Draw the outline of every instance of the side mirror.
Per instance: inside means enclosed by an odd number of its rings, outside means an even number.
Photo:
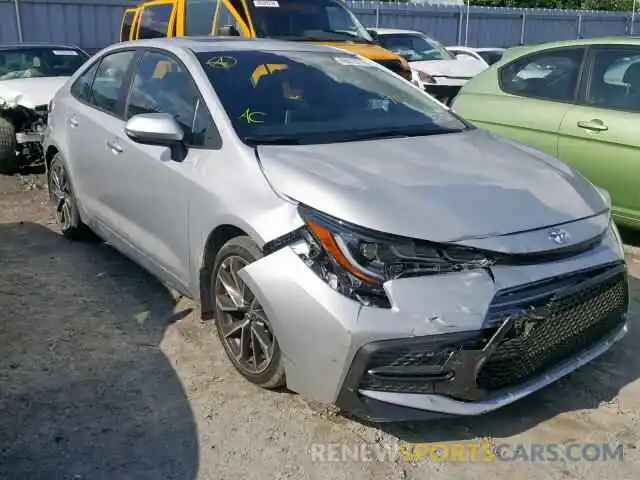
[[[369,34],[373,39],[373,40],[377,42],[378,40],[378,35],[376,31],[372,29],[367,29],[367,31]]]
[[[222,36],[240,36],[240,33],[237,28],[233,25],[226,25],[219,28],[219,35]]]
[[[181,127],[171,115],[164,113],[148,113],[133,116],[127,122],[125,126],[125,134],[132,140],[138,143],[143,144],[170,147],[172,152],[172,158],[176,161],[182,161],[186,152],[183,142],[184,136],[184,132]]]

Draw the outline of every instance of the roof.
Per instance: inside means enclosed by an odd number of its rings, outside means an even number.
[[[0,50],[8,49],[31,48],[41,47],[65,49],[77,49],[81,50],[79,46],[74,45],[54,44],[41,42],[43,43],[29,42],[31,43],[22,43],[4,44],[0,44]]]
[[[609,45],[633,45],[640,46],[640,37],[624,36],[611,36],[609,37],[599,37],[573,40],[569,40],[550,42],[514,47],[508,50],[513,50],[517,49],[518,52],[533,51],[544,48],[554,48],[572,46],[586,46],[598,44]]]
[[[427,35],[422,32],[413,30],[398,29],[388,28],[367,28],[367,30],[375,32],[379,35],[392,34],[410,34]]]
[[[492,52],[496,51],[501,52],[505,51],[507,49],[500,47],[479,47],[459,46],[455,45],[457,46],[448,46],[445,48],[450,49],[454,49],[462,51],[485,52]]]
[[[228,37],[202,36],[200,37],[184,37],[162,38],[129,41],[116,44],[111,47],[131,46],[167,48],[167,49],[178,48],[187,49],[196,52],[223,51],[236,51],[247,50],[270,51],[311,52],[335,52],[336,48],[303,42],[295,42],[282,40],[260,39],[248,39],[241,37]]]

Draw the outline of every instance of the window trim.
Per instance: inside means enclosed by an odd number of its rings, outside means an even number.
[[[213,145],[197,146],[192,146],[184,142],[189,149],[202,150],[220,150],[223,146],[223,140],[220,131],[215,122],[215,118],[210,109],[191,73],[184,63],[173,53],[164,49],[156,47],[145,47],[137,49],[138,53],[136,59],[131,63],[136,68],[130,68],[127,77],[126,93],[123,103],[123,119],[126,123],[130,118],[127,118],[131,89],[133,83],[134,75],[137,70],[138,65],[146,53],[159,53],[164,55],[179,65],[179,66],[188,76],[192,86],[198,94],[199,99],[206,109],[209,115],[212,120],[217,139]],[[194,108],[194,119],[196,111]]]
[[[123,98],[123,88],[129,84],[131,77],[132,66],[137,64],[137,59],[139,56],[139,48],[129,47],[120,49],[116,49],[106,52],[85,68],[74,81],[71,86],[73,86],[83,74],[87,73],[94,65],[98,64],[98,69],[106,57],[118,53],[122,53],[130,51],[134,52],[133,57],[126,71],[118,94],[117,105],[117,112],[110,112],[88,101],[79,98],[71,93],[74,99],[80,103],[92,109],[123,121],[124,113],[122,108]],[[96,70],[91,80],[90,92],[93,92],[93,87],[98,70]]]
[[[120,42],[127,41],[131,39],[131,35],[135,25],[135,20],[137,8],[129,8],[124,11],[120,27]],[[127,38],[123,38],[123,31],[126,19],[128,15],[131,15],[131,23],[129,27],[129,34]]]
[[[525,98],[556,103],[577,105],[581,104],[581,98],[583,91],[582,87],[584,82],[587,58],[590,46],[586,45],[576,45],[574,46],[567,46],[555,47],[533,51],[515,58],[511,60],[507,63],[497,68],[498,85],[501,92],[504,94],[519,98]],[[526,59],[555,52],[567,51],[568,50],[582,50],[582,57],[578,69],[578,74],[573,94],[573,98],[561,100],[541,97],[524,93],[512,93],[505,89],[502,78],[504,70],[508,68],[514,64]]]
[[[633,111],[620,107],[605,106],[588,103],[588,96],[593,78],[593,68],[596,59],[596,55],[600,52],[610,50],[637,50],[640,55],[640,46],[636,45],[593,44],[589,46],[588,56],[586,62],[586,71],[581,91],[580,101],[581,100],[580,106],[590,108],[594,108],[600,110],[621,112],[631,114],[640,114],[640,111]]]

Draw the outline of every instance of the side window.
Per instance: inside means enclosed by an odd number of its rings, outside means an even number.
[[[129,66],[135,55],[135,51],[129,50],[106,55],[103,59],[97,69],[91,90],[90,103],[104,111],[119,115],[118,109],[120,96],[122,88]]]
[[[218,4],[218,0],[186,0],[185,5],[185,17],[184,34],[187,36],[210,35],[212,31],[215,11]]]
[[[173,7],[173,3],[165,3],[144,7],[141,14],[139,32],[138,39],[161,38],[166,37]]]
[[[173,116],[183,129],[185,134],[185,143],[193,147],[204,146],[203,142],[207,135],[207,123],[209,128],[213,128],[213,122],[206,107],[202,105],[199,93],[189,73],[184,70],[179,64],[168,55],[158,52],[148,52],[143,55],[139,63],[131,85],[127,103],[126,119],[141,113],[167,113]]]
[[[606,108],[620,109],[633,112],[640,112],[640,49],[631,47],[621,47],[603,49],[595,51],[591,68],[591,79],[587,91],[586,104]]]
[[[218,18],[216,19],[215,32],[216,35],[220,35],[220,31],[221,27],[230,26],[234,26],[239,35],[242,35],[242,30],[240,24],[233,16],[230,12],[224,5],[225,4],[220,3]]]
[[[100,62],[95,62],[90,68],[76,79],[70,89],[71,94],[77,99],[86,103],[90,101],[92,83]]]
[[[500,87],[503,91],[516,95],[559,101],[571,101],[575,98],[584,52],[584,48],[570,48],[542,52],[524,57],[502,67],[499,72]]]
[[[123,16],[123,19],[121,27],[120,41],[125,41],[130,39],[130,34],[133,21],[135,13],[135,10],[126,10]]]

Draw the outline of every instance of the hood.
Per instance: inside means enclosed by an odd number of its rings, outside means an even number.
[[[0,81],[0,98],[3,98],[9,106],[14,105],[20,105],[30,109],[43,105],[47,105],[54,96],[57,91],[62,87],[69,77],[34,77],[30,78],[25,78],[6,80]]]
[[[398,60],[401,58],[392,52],[381,47],[375,44],[369,44],[343,41],[345,42],[308,42],[315,44],[339,48],[350,53],[356,54],[374,61],[394,60]]]
[[[562,163],[539,152],[480,130],[430,136],[303,146],[259,146],[257,150],[265,175],[276,191],[333,217],[380,232],[439,242],[454,242],[472,238],[483,238],[533,230],[578,220],[606,211],[608,206],[601,194],[583,177]]]
[[[432,76],[443,76],[455,78],[471,78],[487,68],[488,67],[479,61],[467,60],[460,60],[455,59],[451,60],[416,61],[410,63],[411,68],[422,71]]]

